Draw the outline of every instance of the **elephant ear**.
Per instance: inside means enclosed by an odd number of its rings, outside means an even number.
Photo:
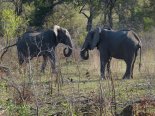
[[[94,30],[94,37],[93,35],[92,42],[91,49],[94,49],[97,45],[99,41],[101,30],[102,29],[98,27],[98,28]]]
[[[53,30],[57,38],[58,34],[58,30],[62,29],[61,28],[60,26],[56,25],[54,25],[54,29]]]

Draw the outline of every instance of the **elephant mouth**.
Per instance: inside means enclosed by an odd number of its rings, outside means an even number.
[[[72,52],[72,47],[71,49],[68,45],[68,47],[64,48],[63,53],[65,57],[67,57],[71,56]]]
[[[85,60],[88,60],[89,58],[89,51],[86,49],[82,49],[80,53],[81,58]]]

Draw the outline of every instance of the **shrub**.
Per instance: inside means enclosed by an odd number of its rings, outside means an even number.
[[[25,31],[25,29],[27,26],[27,22],[23,17],[19,16],[16,15],[14,11],[15,10],[9,9],[3,9],[1,12],[1,22],[0,20],[2,30],[2,34],[6,40],[5,41],[7,44],[11,38],[16,37]]]

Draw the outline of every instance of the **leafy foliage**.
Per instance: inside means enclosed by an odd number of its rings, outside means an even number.
[[[30,26],[31,24],[32,26],[33,21],[35,17],[35,6],[33,1],[32,3],[28,3],[30,4],[26,3],[24,5],[24,16],[25,20],[27,20]]]
[[[13,12],[15,11],[11,9],[3,9],[1,12],[2,16],[1,14],[2,17],[1,18],[2,32],[4,36],[7,40],[7,42],[12,38],[16,36],[21,34],[23,32],[27,25],[27,21],[23,20],[25,19],[19,16],[15,16],[17,15]]]
[[[143,18],[144,22],[144,28],[145,30],[149,30],[152,26],[153,25],[155,24],[153,20],[154,19],[152,19],[148,17],[145,17]]]

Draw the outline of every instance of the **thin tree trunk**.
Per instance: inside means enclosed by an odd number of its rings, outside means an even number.
[[[93,9],[91,5],[90,7],[90,16],[88,18],[87,25],[87,29],[88,33],[92,28],[93,18]]]
[[[113,23],[112,12],[113,7],[110,6],[108,15],[108,19],[110,28],[114,27],[113,26]]]
[[[84,10],[85,4],[83,5],[79,12],[80,13],[84,15],[87,19],[86,31],[88,31],[89,32],[92,28],[93,21],[94,15],[94,6],[92,4],[92,0],[90,0],[88,4],[89,4],[89,16],[84,12],[85,8]]]
[[[22,3],[23,5],[22,0],[14,0],[15,10],[15,14],[19,15],[18,16],[22,14]]]

